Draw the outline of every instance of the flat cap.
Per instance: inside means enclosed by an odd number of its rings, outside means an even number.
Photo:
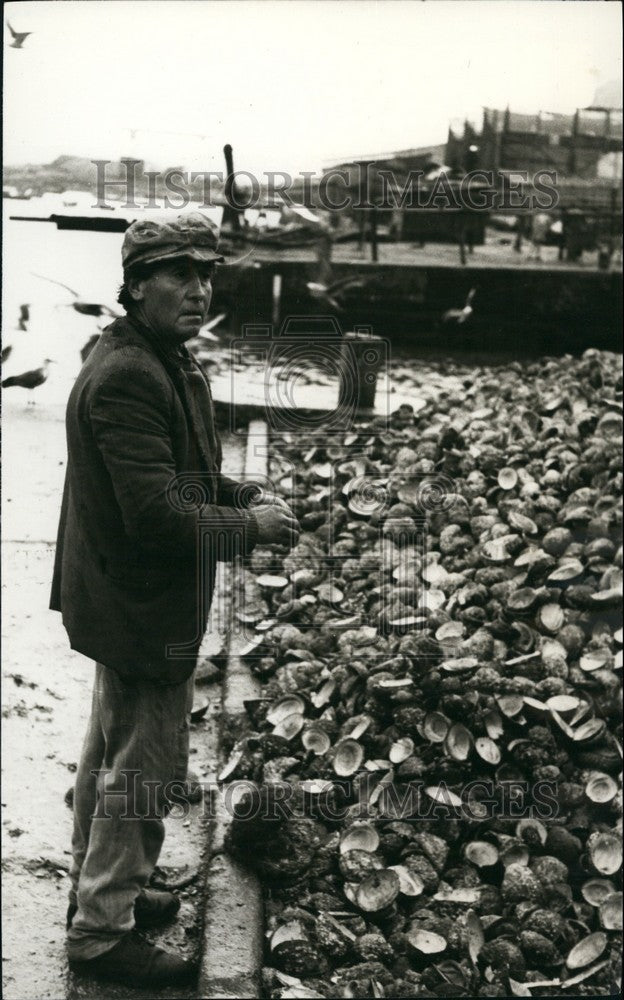
[[[203,262],[223,261],[224,257],[217,252],[219,233],[217,226],[207,217],[200,212],[196,211],[191,213],[181,215],[169,222],[152,219],[145,219],[134,221],[126,231],[122,247],[122,262],[124,270],[136,264],[149,264],[184,257]]]

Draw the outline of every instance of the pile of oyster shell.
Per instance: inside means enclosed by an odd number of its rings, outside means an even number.
[[[266,890],[267,928],[265,990],[273,997],[543,996],[611,993],[619,989],[622,839],[621,609],[622,377],[617,356],[590,350],[585,355],[487,368],[429,365],[440,387],[448,374],[455,389],[417,411],[404,404],[387,420],[361,420],[342,430],[282,433],[272,441],[272,476],[301,521],[302,533],[295,549],[255,548],[242,577],[236,613],[246,638],[241,654],[264,683],[261,698],[247,704],[249,731],[235,743],[219,780],[241,783],[228,844],[259,872]]]

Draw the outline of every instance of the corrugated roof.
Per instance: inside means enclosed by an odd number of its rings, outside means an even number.
[[[425,146],[395,151],[390,151],[355,155],[348,158],[344,158],[327,161],[324,166],[325,170],[338,167],[354,165],[362,161],[386,162],[406,160],[413,158],[429,156],[433,161],[442,163],[446,144],[432,144]]]
[[[509,131],[514,132],[555,136],[571,135],[574,130],[574,115],[541,111],[534,114],[529,114],[484,107],[484,124],[499,133],[503,131],[507,121]],[[621,110],[609,110],[601,108],[588,108],[578,110],[578,131],[580,135],[597,136],[605,136],[608,117],[609,135],[613,138],[621,138],[623,131]]]

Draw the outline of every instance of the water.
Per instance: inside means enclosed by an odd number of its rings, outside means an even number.
[[[58,230],[53,223],[10,220],[9,215],[36,211],[32,202],[3,199],[4,236],[3,324],[2,331],[3,346],[11,345],[13,349],[3,371],[4,376],[20,373],[40,365],[46,356],[55,359],[48,382],[37,390],[37,398],[63,404],[81,364],[80,351],[90,337],[110,321],[107,316],[100,319],[81,315],[70,307],[74,297],[68,290],[35,277],[35,272],[72,287],[84,299],[101,303],[121,312],[116,302],[117,291],[122,279],[121,257],[122,233]],[[454,359],[467,364],[504,363],[525,353],[533,355],[537,352],[530,343],[523,347],[516,339],[509,344],[497,343],[495,351],[491,342],[470,348],[460,343],[453,343]],[[452,352],[434,339],[419,336],[391,343],[391,356],[394,361],[411,361],[417,355],[422,360],[435,360]],[[29,303],[30,319],[26,332],[16,328],[22,303]],[[11,389],[4,400],[26,395],[22,389]]]
[[[12,221],[8,217],[20,203],[3,201],[4,260],[2,339],[3,348],[10,344],[12,351],[3,368],[3,378],[40,366],[45,357],[54,359],[48,382],[36,390],[38,399],[62,403],[80,366],[80,350],[91,336],[110,320],[81,315],[71,308],[74,296],[64,288],[35,276],[39,274],[67,285],[85,299],[117,308],[115,301],[121,278],[120,250],[123,234],[59,231],[53,223]],[[28,304],[29,318],[24,331],[19,329],[18,322],[21,304]],[[7,391],[6,399],[25,395],[25,390],[13,388]]]
[[[75,289],[83,297],[114,306],[117,288],[121,280],[121,246],[123,239],[123,233],[100,233],[60,230],[53,223],[12,221],[8,216],[15,213],[18,202],[3,201],[5,288],[5,308],[10,311],[8,319],[12,319],[15,305],[25,301],[37,302],[40,298],[61,303],[72,301],[69,293],[59,288],[55,288],[33,277],[31,272],[37,272],[60,281]]]
[[[19,202],[5,200],[5,270],[3,312],[3,345],[11,344],[13,349],[5,366],[3,377],[40,367],[45,357],[55,359],[47,382],[32,394],[38,402],[63,407],[81,364],[80,351],[92,335],[110,322],[110,317],[99,318],[78,314],[71,306],[73,298],[71,291],[36,276],[41,275],[68,286],[85,300],[106,305],[121,313],[122,309],[116,302],[116,294],[122,279],[121,257],[122,233],[57,230],[53,223],[10,220],[8,215],[23,211]],[[338,388],[335,362],[329,365],[331,378],[323,378],[323,373],[306,354],[307,378],[299,378],[306,373],[293,370],[287,385],[277,381],[269,397],[278,405],[309,407],[325,405],[331,410],[335,407]],[[245,359],[238,369],[236,401],[266,402],[265,370]],[[224,345],[222,363],[212,374],[216,398],[229,399],[232,395],[229,351]],[[26,390],[10,388],[4,399],[23,405],[28,396]],[[20,305],[29,304],[30,317],[25,332],[17,329]]]
[[[62,370],[63,382],[72,381],[80,367],[80,350],[92,334],[110,322],[110,318],[99,319],[78,314],[71,306],[73,297],[70,291],[35,276],[39,274],[68,286],[85,300],[106,305],[118,312],[123,312],[116,302],[117,292],[122,280],[121,251],[124,233],[58,230],[54,223],[11,220],[9,216],[17,214],[36,214],[38,208],[33,201],[3,199],[4,264],[2,346],[11,345],[12,351],[4,370],[4,376],[20,373],[40,365],[44,358],[53,357]],[[26,332],[16,328],[21,304],[29,304],[30,319]],[[59,381],[59,368],[55,368],[44,394]],[[44,206],[45,213],[59,209],[56,202]],[[166,214],[179,215],[178,208]],[[212,214],[222,215],[218,207]]]

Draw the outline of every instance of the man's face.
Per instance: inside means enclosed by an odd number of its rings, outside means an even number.
[[[180,257],[159,266],[146,278],[131,285],[131,293],[149,326],[168,340],[181,343],[197,335],[200,328],[206,321],[212,295],[212,279],[215,265],[209,263],[197,262],[185,257]]]

